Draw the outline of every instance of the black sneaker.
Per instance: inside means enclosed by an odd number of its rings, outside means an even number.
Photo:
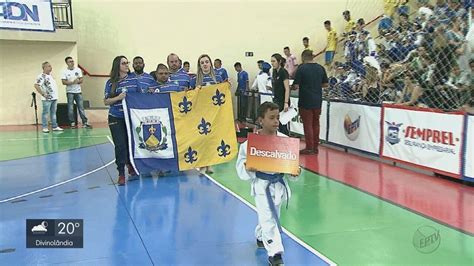
[[[258,249],[259,248],[265,248],[263,241],[261,241],[257,239],[256,241]]]
[[[271,266],[283,266],[284,264],[281,254],[276,254],[273,256],[268,258],[269,264]]]

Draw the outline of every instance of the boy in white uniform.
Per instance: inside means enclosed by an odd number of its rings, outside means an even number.
[[[282,255],[284,251],[281,236],[281,230],[279,222],[280,212],[280,206],[284,200],[288,200],[291,196],[291,192],[287,182],[280,173],[262,172],[252,169],[246,169],[247,147],[247,141],[240,146],[236,167],[240,179],[245,180],[251,180],[251,194],[255,199],[258,217],[258,224],[255,230],[258,247],[264,247],[267,251],[270,265],[283,265]],[[258,121],[262,128],[257,134],[263,135],[288,137],[278,131],[279,125],[279,106],[271,102],[265,102],[259,106],[257,113]],[[293,180],[299,176],[291,176]]]

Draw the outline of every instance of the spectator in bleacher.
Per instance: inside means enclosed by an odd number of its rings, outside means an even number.
[[[421,87],[417,84],[412,73],[407,73],[404,79],[404,87],[402,92],[397,102],[398,103],[402,105],[413,106],[421,106],[419,107],[425,106],[420,99],[423,93],[423,91]]]
[[[446,36],[451,50],[454,51],[454,56],[458,65],[462,71],[468,71],[469,67],[468,63],[469,61],[469,56],[471,56],[467,53],[467,44],[466,40],[465,35],[461,28],[462,18],[458,17],[452,21],[451,28],[447,33]]]
[[[214,61],[214,65],[215,69],[214,70],[216,74],[217,75],[218,75],[222,78],[222,82],[225,82],[229,80],[228,74],[226,69],[222,67],[222,63],[221,59],[215,59]]]
[[[290,51],[290,49],[287,45],[287,47],[284,47],[284,53],[286,57],[285,69],[287,70],[290,76],[290,80],[294,78],[294,75],[298,66],[298,64],[296,56],[292,55]]]
[[[320,127],[319,120],[321,112],[322,100],[322,89],[328,87],[328,80],[325,69],[320,65],[313,62],[313,55],[311,51],[303,51],[302,56],[303,64],[296,71],[294,84],[295,88],[299,90],[298,108],[303,121],[306,148],[300,151],[301,154],[318,154],[319,136]]]
[[[344,55],[346,59],[347,62],[349,63],[355,60],[357,60],[358,56],[357,51],[357,33],[354,31],[352,31],[349,35],[349,41],[348,39],[345,43]]]
[[[354,20],[352,20],[349,10],[345,10],[342,15],[343,15],[343,17],[346,22],[346,24],[344,28],[343,37],[347,37],[352,30],[354,30],[356,24]]]
[[[375,103],[381,103],[382,99],[382,90],[380,84],[380,79],[378,75],[377,70],[376,68],[367,64],[365,65],[366,73],[365,78],[363,79],[361,84],[362,92],[362,98],[364,102]],[[390,91],[392,90],[388,90],[386,91]]]
[[[302,40],[303,42],[304,50],[309,50],[313,52],[313,50],[311,46],[309,44],[309,39],[308,37],[304,37]]]
[[[290,100],[289,76],[288,71],[284,68],[286,60],[279,54],[277,53],[272,55],[271,60],[271,64],[273,68],[272,82],[272,86],[274,95],[274,102],[280,106],[280,111],[288,111]],[[280,123],[279,131],[285,135],[289,135],[289,131],[287,125],[283,125]],[[312,50],[307,50],[308,52],[312,54]]]
[[[83,105],[83,101],[82,94],[81,85],[83,81],[83,75],[81,69],[75,66],[74,61],[72,57],[68,56],[65,60],[67,67],[63,72],[61,77],[63,85],[66,85],[67,104],[68,110],[68,117],[71,128],[77,127],[74,115],[74,102],[76,103],[78,111],[82,121],[82,126],[85,128],[93,128],[88,122]]]
[[[474,59],[470,59],[470,70],[469,74],[470,80],[470,85],[463,98],[463,104],[462,109],[467,112],[474,114]]]
[[[133,60],[133,66],[134,72],[130,73],[130,77],[132,78],[136,78],[138,83],[138,87],[141,93],[147,93],[148,91],[156,89],[157,85],[156,81],[155,81],[151,75],[145,72],[144,71],[145,64],[143,58],[140,56],[136,56]]]
[[[187,61],[186,60],[183,64],[183,68],[186,73],[189,73],[190,71],[190,63]]]
[[[37,91],[41,96],[42,102],[42,129],[43,133],[49,133],[48,124],[48,114],[51,121],[53,131],[63,131],[63,129],[58,126],[57,121],[56,113],[57,107],[58,91],[56,82],[51,74],[52,70],[52,65],[48,62],[43,62],[42,65],[43,72],[37,78],[34,86]]]
[[[356,23],[355,30],[358,33],[362,31],[365,27],[366,23],[365,25],[365,20],[363,18],[359,18]]]
[[[325,50],[325,63],[326,67],[328,67],[332,64],[336,50],[337,46],[337,32],[331,27],[331,23],[328,19],[324,23],[324,28],[328,31],[327,38],[327,42]]]
[[[460,18],[462,19],[466,18],[467,12],[463,5],[460,2],[460,0],[449,0],[448,3],[448,8],[445,13],[449,20],[451,20],[451,21],[456,18]]]
[[[186,71],[181,67],[181,61],[177,55],[173,53],[172,53],[168,55],[167,59],[167,63],[169,68],[170,74],[170,81],[175,83],[175,84],[179,85],[181,90],[185,90],[189,89],[190,81],[190,77]]]
[[[248,73],[242,69],[242,66],[240,62],[237,62],[234,64],[234,68],[237,73],[237,86],[235,94],[238,98],[238,120],[241,122],[245,122],[246,120],[248,106],[247,102],[247,97],[245,94],[249,89],[249,80]]]
[[[263,64],[262,62],[262,71],[258,74],[253,83],[251,88],[253,91],[257,91],[260,93],[272,93],[271,88],[271,78],[269,74],[271,67],[272,66],[268,63],[264,62]]]
[[[436,90],[441,94],[442,99],[441,99],[444,103],[443,109],[455,110],[461,107],[466,101],[466,95],[468,94],[471,84],[470,76],[468,72],[462,72],[458,65],[454,65],[451,72],[450,76],[448,80],[445,84],[437,86]]]
[[[399,2],[399,0],[384,0],[384,15],[388,16],[389,17],[393,17],[397,9]]]
[[[404,14],[409,15],[410,9],[410,8],[408,4],[409,1],[407,0],[400,0],[399,3],[397,11],[399,15]]]
[[[378,29],[379,35],[384,35],[388,32],[393,28],[393,21],[391,17],[384,15],[380,21],[378,25]]]
[[[424,46],[419,46],[417,49],[410,52],[405,59],[400,62],[400,63],[406,65],[404,66],[410,68],[414,78],[418,78],[419,77],[423,74],[426,69],[428,65],[426,59],[427,55],[428,56],[426,47]]]
[[[448,6],[446,2],[446,0],[436,0],[436,3],[434,9],[434,15],[440,18],[444,15],[445,15],[449,7]]]
[[[408,32],[413,30],[413,26],[411,22],[410,23],[408,14],[403,13],[399,15],[399,21],[397,29],[398,32],[402,33],[407,34]]]
[[[376,55],[376,45],[374,40],[369,35],[368,31],[364,30],[359,36],[358,45],[358,54],[359,60],[363,60],[363,58],[367,56],[371,56],[375,57]]]
[[[155,74],[157,78],[157,81],[158,85],[157,90],[154,91],[155,93],[160,92],[174,92],[181,91],[179,85],[169,81],[170,74],[167,66],[163,64],[158,64]]]

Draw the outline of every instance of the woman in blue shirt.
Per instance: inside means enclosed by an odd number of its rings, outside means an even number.
[[[115,154],[117,169],[119,173],[118,185],[125,185],[125,165],[127,165],[130,178],[137,176],[130,162],[128,152],[128,140],[122,101],[126,97],[127,93],[139,92],[137,78],[129,76],[129,62],[125,56],[117,56],[113,61],[109,79],[106,83],[105,87],[104,104],[109,106],[108,122],[115,148]]]
[[[205,86],[210,85],[217,84],[222,82],[222,77],[219,75],[215,73],[212,63],[212,61],[208,55],[204,54],[198,58],[197,71],[197,75],[192,78],[190,83],[190,87],[193,89],[197,87]]]
[[[198,58],[197,71],[197,76],[193,77],[190,83],[190,87],[193,89],[199,87],[211,85],[221,83],[222,79],[220,75],[215,74],[214,67],[213,67],[211,58],[208,55],[204,54]],[[200,172],[202,173],[213,174],[213,169],[209,166],[200,168]]]

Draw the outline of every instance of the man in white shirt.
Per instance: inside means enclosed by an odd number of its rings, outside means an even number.
[[[81,89],[81,85],[83,81],[83,77],[82,72],[78,67],[75,67],[73,58],[68,56],[65,60],[67,67],[63,72],[61,79],[62,79],[62,84],[66,86],[67,99],[68,107],[68,117],[70,124],[71,128],[77,127],[74,115],[74,102],[76,103],[82,122],[83,128],[93,128],[88,122],[84,111],[82,93]]]
[[[52,125],[52,131],[63,131],[63,129],[58,126],[56,117],[57,103],[58,96],[57,85],[53,77],[51,76],[52,68],[51,64],[48,62],[44,62],[42,65],[43,73],[38,76],[34,85],[34,86],[37,91],[41,96],[42,102],[42,131],[45,133],[49,133],[48,124],[48,115],[49,113]]]

